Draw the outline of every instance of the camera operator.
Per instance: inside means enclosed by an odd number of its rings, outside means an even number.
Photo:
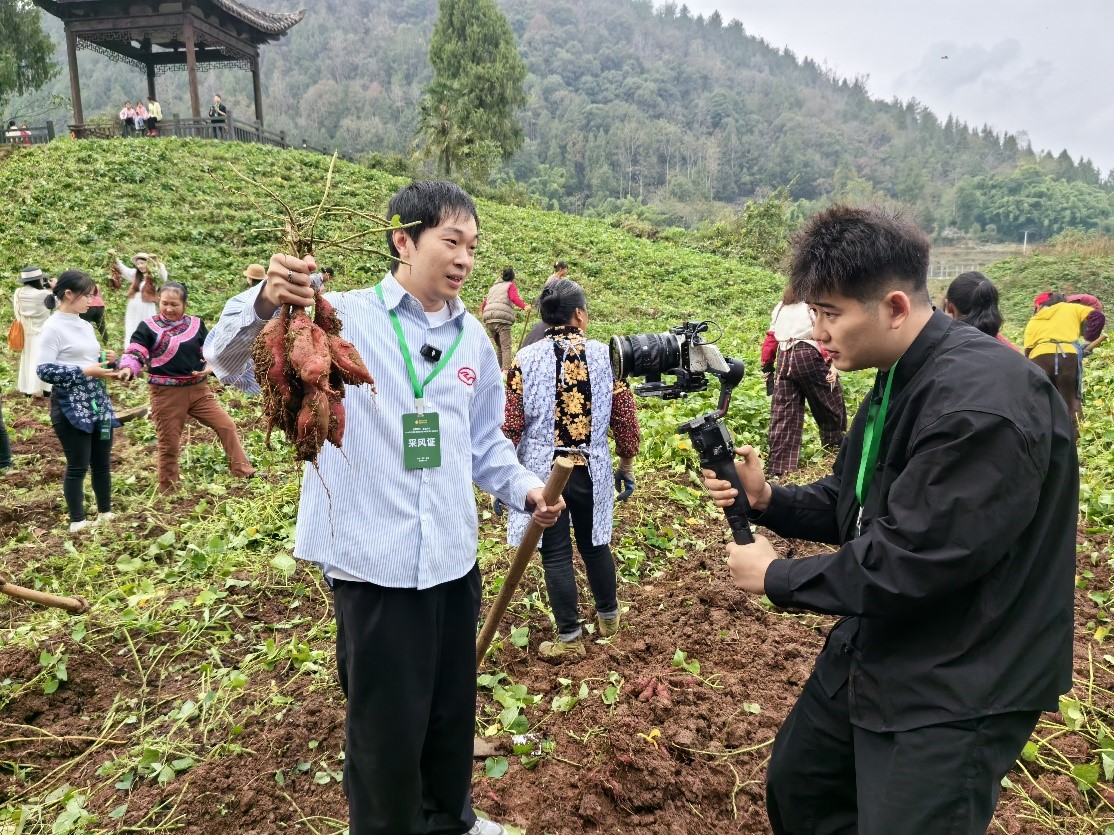
[[[519,462],[538,475],[548,473],[556,455],[568,455],[575,465],[563,494],[566,506],[554,526],[544,532],[540,547],[546,586],[558,632],[558,641],[540,643],[539,656],[551,661],[585,656],[578,610],[578,594],[572,560],[571,523],[595,603],[600,638],[611,638],[619,629],[616,570],[610,547],[615,497],[613,486],[623,489],[618,498],[625,501],[634,490],[632,462],[639,449],[640,433],[633,395],[625,382],[614,379],[607,346],[585,338],[588,317],[585,293],[576,282],[564,280],[547,284],[539,299],[540,315],[547,328],[543,340],[518,352],[508,375],[504,432],[517,447]],[[520,543],[530,515],[511,510],[507,533],[511,546]],[[608,428],[614,433],[620,469],[613,474]]]
[[[767,776],[767,811],[774,833],[856,832],[860,835],[984,833],[993,815],[1002,779],[1029,737],[1042,710],[1054,710],[1071,683],[1078,470],[1070,416],[1051,383],[1033,365],[992,338],[933,310],[927,290],[928,241],[919,230],[880,211],[837,206],[810,220],[795,239],[790,286],[817,314],[813,333],[840,371],[878,368],[874,390],[859,410],[830,475],[809,486],[769,485],[753,448],[738,449],[737,473],[752,507],[751,519],[784,536],[835,544],[839,550],[797,560],[780,559],[765,537],[749,545],[728,545],[730,571],[736,584],[754,594],[765,593],[776,605],[845,616],[831,632],[799,699],[776,737]],[[706,483],[719,506],[729,506],[737,492],[706,470]]]

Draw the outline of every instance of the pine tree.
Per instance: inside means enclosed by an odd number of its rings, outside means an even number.
[[[429,56],[435,75],[424,91],[423,116],[417,136],[426,156],[436,156],[441,172],[448,175],[465,160],[489,158],[492,147],[507,160],[522,146],[524,134],[516,112],[526,104],[524,85],[527,68],[517,52],[513,30],[493,0],[440,0],[438,17],[431,40]],[[450,129],[446,119],[455,122]]]
[[[0,108],[4,107],[12,95],[38,90],[57,73],[58,67],[52,60],[54,48],[51,41],[41,28],[39,10],[28,0],[0,0]]]

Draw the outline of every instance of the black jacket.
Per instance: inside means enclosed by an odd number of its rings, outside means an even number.
[[[832,475],[804,488],[775,486],[769,508],[751,518],[781,535],[840,545],[834,553],[772,563],[764,576],[767,595],[776,605],[849,616],[834,628],[816,666],[816,675],[830,696],[848,681],[852,723],[870,731],[889,732],[1019,710],[1056,710],[1059,695],[1071,688],[1076,531],[1078,510],[1078,467],[1068,409],[1041,369],[1007,346],[937,311],[897,364],[876,472],[863,509],[860,536],[855,491],[869,400],[862,405],[841,448]]]

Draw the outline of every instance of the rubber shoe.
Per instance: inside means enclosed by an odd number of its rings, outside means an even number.
[[[476,822],[466,835],[508,835],[506,829],[496,822],[480,818],[477,818]]]
[[[585,658],[586,652],[582,640],[578,638],[570,641],[545,641],[540,644],[538,650],[539,657],[547,660],[558,661],[568,658]]]
[[[97,526],[109,524],[116,518],[116,514],[112,512],[99,513],[93,524]]]
[[[620,619],[620,614],[617,612],[615,616],[611,618],[603,618],[597,615],[597,620],[600,638],[605,639],[613,637],[619,631]]]
[[[71,522],[69,526],[69,531],[71,534],[81,532],[91,525],[87,519],[75,522]]]

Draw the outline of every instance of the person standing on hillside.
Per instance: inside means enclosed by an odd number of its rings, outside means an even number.
[[[200,317],[186,316],[187,288],[179,282],[167,282],[159,288],[158,314],[140,323],[119,363],[125,381],[136,378],[147,367],[152,419],[155,423],[158,445],[158,491],[164,494],[175,492],[180,480],[179,456],[183,430],[187,421],[192,418],[216,433],[228,460],[231,476],[250,479],[256,472],[249,460],[239,439],[235,424],[216,400],[208,383],[209,370],[203,355],[203,346],[208,331]]]
[[[47,286],[49,278],[38,266],[27,266],[21,270],[19,279],[20,285],[14,292],[12,298],[15,319],[22,325],[24,337],[24,346],[20,355],[17,388],[26,396],[41,397],[50,392],[50,385],[42,381],[36,374],[39,335],[51,313],[44,303],[51,293]]]
[[[4,421],[2,399],[0,399],[0,475],[12,470],[13,464],[12,450],[11,448],[9,435]]]
[[[70,518],[69,533],[76,533],[89,526],[84,507],[84,480],[90,471],[98,512],[97,525],[109,522],[116,516],[111,509],[111,451],[114,429],[120,426],[103,381],[122,379],[123,373],[110,367],[116,354],[102,351],[90,324],[80,318],[96,283],[80,270],[67,270],[61,274],[46,301],[47,310],[55,310],[43,329],[36,373],[53,386],[51,398],[51,423],[63,449],[67,464],[63,484],[63,492]]]
[[[556,456],[565,455],[575,464],[564,492],[567,508],[542,538],[540,548],[546,588],[558,634],[557,641],[543,641],[538,648],[539,657],[549,661],[580,658],[586,655],[581,633],[572,541],[573,530],[594,600],[600,638],[616,636],[620,621],[615,562],[610,548],[616,488],[623,489],[618,498],[625,501],[634,491],[633,459],[639,451],[640,433],[633,393],[625,382],[614,380],[607,345],[586,338],[588,318],[586,294],[577,283],[566,280],[545,287],[538,307],[547,329],[544,341],[518,352],[508,375],[505,432],[517,448],[520,461],[541,477],[548,473]],[[508,544],[517,546],[526,532],[528,516],[512,511],[508,520]],[[608,432],[613,432],[620,468],[613,472]]]
[[[88,309],[79,317],[92,324],[102,345],[107,346],[108,340],[107,326],[105,312],[105,303],[98,284],[94,286],[94,291],[89,297]]]
[[[769,434],[768,475],[778,477],[797,469],[803,434],[805,406],[807,404],[819,429],[822,446],[831,452],[839,448],[846,428],[846,413],[841,385],[836,371],[822,354],[819,344],[812,337],[813,323],[808,305],[798,299],[790,286],[772,312],[770,330],[777,343]]]
[[[223,102],[220,94],[215,94],[213,98],[213,103],[208,110],[208,114],[212,127],[212,132],[213,138],[222,138],[227,117],[228,111],[226,106]]]
[[[840,371],[878,368],[873,391],[858,411],[830,475],[805,487],[770,485],[753,447],[740,448],[737,470],[755,521],[782,536],[830,543],[836,550],[798,559],[781,559],[766,538],[727,547],[729,571],[736,585],[781,607],[843,616],[830,633],[799,698],[776,736],[767,775],[767,810],[774,833],[984,835],[1007,774],[1045,710],[1057,710],[1059,697],[1071,688],[1079,467],[1069,413],[1047,377],[1015,351],[1001,350],[990,337],[933,309],[927,288],[928,240],[919,230],[878,210],[836,206],[811,218],[794,240],[790,284],[816,315],[813,334]],[[738,492],[706,469],[705,481],[719,507],[730,505]]]
[[[134,332],[141,322],[157,313],[158,285],[151,268],[152,260],[157,265],[159,282],[167,282],[168,276],[165,265],[148,252],[138,252],[131,258],[134,267],[130,268],[117,258],[113,266],[113,275],[125,277],[128,283],[127,296],[128,301],[125,314],[124,341],[124,349],[130,344]]]
[[[476,703],[476,635],[482,585],[477,560],[477,516],[473,483],[511,507],[528,511],[543,528],[553,525],[565,505],[545,506],[540,479],[517,461],[513,446],[503,434],[504,390],[497,359],[481,324],[466,309],[458,297],[473,268],[479,233],[475,203],[460,187],[448,182],[413,182],[392,196],[385,215],[413,225],[386,233],[392,269],[375,287],[326,294],[350,339],[375,377],[378,395],[351,387],[345,400],[344,452],[328,444],[317,458],[318,473],[303,478],[295,540],[295,556],[321,565],[332,588],[337,624],[337,665],[341,686],[347,698],[345,777],[351,835],[398,835],[402,833],[506,834],[500,825],[475,817],[470,794]],[[239,380],[249,367],[252,341],[283,304],[312,305],[314,261],[278,254],[271,257],[266,282],[231,299],[209,337],[207,357],[220,380]],[[407,453],[407,435],[436,416],[439,455]]]
[[[554,265],[554,271],[546,280],[545,284],[548,285],[556,281],[566,278],[568,274],[568,265],[564,260],[559,260]]]
[[[544,322],[539,319],[520,343],[520,349],[535,344],[543,339],[548,326]],[[565,261],[559,260],[554,265],[554,272],[547,278],[543,288],[563,279],[567,278],[569,268]],[[535,303],[536,306],[540,301],[540,294],[539,299]]]
[[[528,311],[532,309],[521,298],[515,283],[515,273],[513,268],[507,267],[502,272],[501,279],[491,286],[481,307],[482,322],[495,344],[500,363],[500,367],[504,372],[510,368],[512,355],[511,336],[511,329],[516,319],[516,308]]]

